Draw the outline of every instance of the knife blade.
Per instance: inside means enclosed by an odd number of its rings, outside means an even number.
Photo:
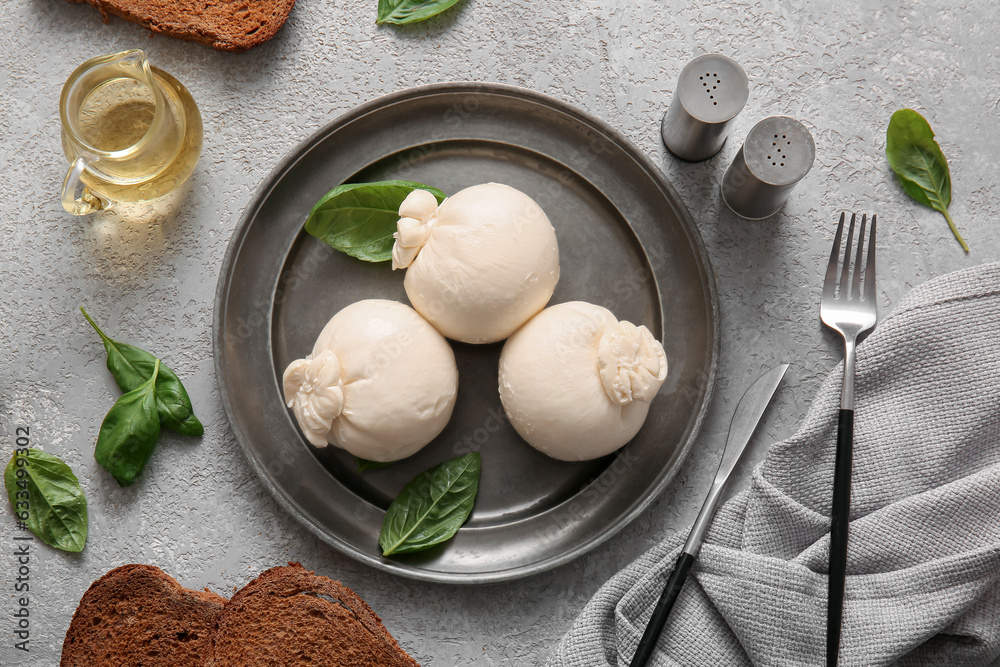
[[[706,499],[649,621],[629,667],[645,667],[653,651],[671,610],[698,553],[726,485],[767,407],[788,368],[788,364],[783,364],[772,369],[760,377],[746,390],[735,410],[719,469]]]

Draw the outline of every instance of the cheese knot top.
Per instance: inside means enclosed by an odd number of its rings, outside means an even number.
[[[400,206],[399,211],[400,219],[397,224],[397,231],[393,235],[395,240],[392,252],[392,270],[409,267],[429,238],[438,204],[435,196],[426,190],[413,190],[404,200]]]
[[[610,399],[621,406],[636,400],[646,402],[651,401],[666,378],[667,360],[662,346],[645,326],[638,326],[626,321],[622,321],[606,330],[601,336],[598,343],[598,365],[603,386]]]
[[[339,360],[335,354],[325,348],[313,357],[294,361],[288,367],[283,375],[283,386],[287,406],[292,409],[303,433],[312,444],[322,447],[327,445],[326,435],[332,428],[333,421],[339,417],[343,409],[344,399],[341,370]]]

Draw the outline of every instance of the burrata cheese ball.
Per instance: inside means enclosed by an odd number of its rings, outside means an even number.
[[[421,316],[405,304],[389,300],[362,300],[341,310],[325,325],[308,357],[291,362],[283,374],[284,398],[307,440],[318,447],[334,444],[363,459],[380,462],[394,461],[412,455],[436,437],[449,421],[457,397],[458,375],[454,354],[448,342]]]
[[[646,327],[619,320],[607,309],[593,304],[577,301],[550,306],[532,318],[505,342],[499,364],[499,391],[506,415],[521,437],[532,446],[555,459],[570,461],[588,460],[606,455],[623,446],[635,436],[645,421],[651,402],[667,376],[667,360],[662,346]]]
[[[559,279],[559,254],[555,232],[546,215],[531,197],[507,185],[488,183],[465,188],[438,205],[434,196],[425,190],[415,190],[402,202],[393,251],[393,269],[406,268],[404,287],[412,306],[446,337],[465,343],[489,343],[504,340],[547,304]]]

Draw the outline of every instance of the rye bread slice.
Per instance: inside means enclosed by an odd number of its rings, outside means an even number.
[[[418,663],[401,649],[379,618],[361,598],[340,583],[307,570],[296,562],[266,571],[235,594],[219,618],[213,639],[214,667],[263,667],[307,664],[312,667],[419,667]]]
[[[265,42],[274,36],[286,20],[294,4],[294,0],[69,0],[78,4],[89,4],[99,10],[106,23],[112,14],[145,27],[154,32],[180,39],[198,42],[223,51],[241,52]]]
[[[208,665],[210,660],[212,632],[227,600],[213,593],[183,588],[172,578],[156,567],[133,564],[115,568],[93,583],[82,598],[67,631],[62,650],[61,667],[112,667],[140,665],[144,667],[168,667]]]

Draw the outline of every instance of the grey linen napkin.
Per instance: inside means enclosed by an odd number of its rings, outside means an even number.
[[[1000,656],[1000,264],[990,264],[936,278],[914,289],[859,347],[850,541],[841,659],[842,666],[987,666]],[[841,374],[837,371],[824,383],[797,434],[772,447],[746,489],[720,508],[698,560],[674,608],[651,664],[659,666],[792,666],[824,664],[829,519]],[[628,665],[685,536],[677,535],[649,551],[606,583],[586,606],[549,661],[549,667],[594,667]]]

